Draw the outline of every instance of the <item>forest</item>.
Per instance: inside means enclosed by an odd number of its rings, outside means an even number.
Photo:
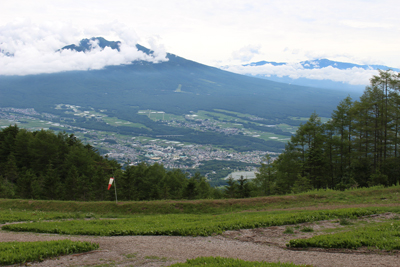
[[[263,191],[272,194],[282,194],[290,192],[300,192],[315,189],[328,188],[342,190],[346,188],[366,187],[377,185],[389,186],[400,183],[400,141],[399,137],[400,125],[400,74],[389,70],[387,71],[379,71],[379,75],[374,76],[370,79],[370,83],[359,100],[355,101],[348,97],[341,101],[327,123],[322,123],[315,111],[310,117],[308,121],[300,126],[286,146],[284,152],[273,162],[266,162],[260,169],[260,174],[263,178]]]
[[[115,177],[118,199],[123,200],[189,199],[222,198],[221,191],[213,188],[207,183],[205,178],[197,174],[190,178],[179,169],[167,170],[160,164],[149,165],[142,163],[136,166],[127,166],[123,170],[121,165],[115,161],[99,155],[95,148],[89,145],[85,145],[72,134],[60,133],[56,134],[50,130],[44,130],[32,132],[19,128],[15,125],[0,130],[0,198],[40,199],[45,200],[64,200],[103,201],[115,199],[115,190],[107,190],[108,181],[110,177]]]

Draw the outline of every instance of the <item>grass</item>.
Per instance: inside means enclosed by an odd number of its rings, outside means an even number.
[[[346,218],[342,218],[339,220],[339,224],[344,226],[347,225],[352,225],[353,223]]]
[[[133,253],[129,254],[126,254],[124,255],[125,257],[130,259],[135,258],[137,257],[137,253]]]
[[[102,217],[125,217],[140,214],[220,214],[232,212],[268,210],[312,209],[324,209],[351,206],[397,206],[400,202],[400,186],[393,186],[386,188],[382,187],[362,188],[343,191],[327,190],[316,190],[298,194],[240,199],[202,200],[195,200],[191,201],[183,200],[142,201],[138,202],[133,201],[116,203],[111,201],[109,202],[91,202],[28,200],[0,199],[0,211],[8,210],[33,211],[58,212],[67,213],[78,213],[83,214],[92,213]]]
[[[219,266],[240,267],[293,267],[299,266],[307,267],[305,266],[313,267],[310,265],[296,265],[292,263],[272,263],[266,262],[246,261],[238,259],[227,258],[217,257],[200,257],[195,259],[189,259],[184,263],[178,263],[169,266],[174,267],[179,267],[202,266],[215,267]]]
[[[244,199],[177,201],[155,201],[114,203],[109,202],[38,201],[30,200],[16,200],[0,199],[0,222],[31,221],[31,223],[11,224],[3,226],[2,230],[25,231],[48,233],[94,235],[161,235],[204,236],[222,233],[222,231],[284,225],[291,225],[329,219],[334,219],[343,226],[337,229],[327,229],[323,232],[330,231],[334,234],[316,236],[310,239],[291,240],[288,246],[293,247],[356,248],[360,246],[387,250],[400,249],[400,216],[396,215],[391,221],[383,223],[372,223],[353,221],[356,217],[387,212],[400,213],[400,185],[387,188],[380,187],[352,189],[344,191],[316,190],[301,194]],[[200,258],[177,266],[196,266],[203,263],[213,267],[225,263],[230,266],[294,266],[281,263],[249,262],[220,258]],[[298,225],[293,227],[304,232],[311,232],[314,228],[308,227],[302,228]],[[290,226],[285,229],[286,234],[294,234],[294,229]],[[14,242],[2,243],[9,249],[15,247]],[[135,258],[137,253],[126,254],[125,258]],[[65,219],[79,219],[75,220],[46,222],[45,220],[63,220]],[[36,260],[45,259],[47,251]],[[99,218],[117,218],[116,220],[98,219]],[[345,208],[357,205],[359,208]],[[25,257],[20,263],[28,261]],[[17,260],[8,258],[9,262]],[[91,220],[81,220],[85,218],[91,218]],[[164,260],[158,258],[153,260]]]
[[[290,211],[261,212],[231,213],[217,215],[201,214],[203,215],[185,214],[151,215],[139,215],[131,218],[112,220],[81,220],[25,223],[4,225],[3,230],[76,235],[116,236],[129,235],[164,235],[187,236],[207,236],[215,234],[220,234],[224,231],[228,230],[249,229],[264,227],[288,225],[323,220],[341,218],[355,218],[361,216],[383,213],[388,211],[395,212],[400,212],[400,207],[395,207],[389,208],[384,207],[380,208],[358,208],[331,210],[303,211],[294,212]],[[309,227],[305,227],[300,231],[314,231]]]
[[[77,253],[85,252],[97,249],[100,245],[87,242],[74,241],[66,240],[60,240],[56,241],[27,242],[0,242],[0,265],[7,265],[30,262],[33,261],[42,261],[47,258]]]
[[[294,229],[291,227],[287,226],[285,229],[286,230],[282,233],[287,234],[294,234]]]
[[[304,232],[314,232],[314,229],[311,227],[305,226],[307,227],[304,227],[299,231]]]
[[[69,219],[90,218],[95,218],[96,216],[91,213],[85,213],[55,212],[33,211],[5,209],[0,209],[0,225],[8,222],[29,221],[53,220],[64,219]]]
[[[392,222],[376,223],[355,228],[348,231],[325,235],[321,235],[306,239],[299,239],[291,240],[287,245],[288,247],[303,248],[311,247],[326,248],[333,248],[356,249],[362,247],[367,247],[375,249],[388,250],[400,250],[400,221],[390,221]]]

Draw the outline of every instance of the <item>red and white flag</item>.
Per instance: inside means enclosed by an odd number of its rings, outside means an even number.
[[[108,186],[108,189],[109,191],[114,180],[114,178],[110,178]]]

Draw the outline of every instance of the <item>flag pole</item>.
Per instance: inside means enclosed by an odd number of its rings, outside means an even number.
[[[114,175],[114,185],[115,191],[116,205],[118,203],[117,198],[116,184],[116,180]]]
[[[113,178],[115,191],[116,205],[118,203],[117,198],[116,183],[115,175],[114,168],[113,169]]]

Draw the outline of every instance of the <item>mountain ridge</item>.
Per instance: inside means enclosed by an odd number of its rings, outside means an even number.
[[[382,70],[387,70],[391,69],[399,73],[400,69],[390,67],[382,65],[366,64],[362,65],[353,63],[334,61],[327,59],[318,59],[312,60],[302,61],[298,63],[305,69],[318,69],[328,67],[333,67],[341,70],[348,69],[356,67],[357,68],[361,68],[367,70],[367,69]],[[291,63],[283,62],[277,62],[261,61],[254,62],[247,64],[242,65],[244,66],[261,66],[266,64],[270,64],[274,66],[289,65]]]

